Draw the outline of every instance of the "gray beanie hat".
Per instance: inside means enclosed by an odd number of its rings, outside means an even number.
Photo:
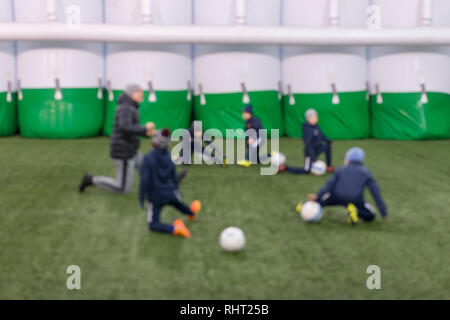
[[[171,141],[170,133],[170,129],[165,128],[161,130],[158,130],[155,134],[152,139],[152,143],[154,148],[163,149],[167,149]]]
[[[347,151],[345,156],[345,160],[350,162],[354,161],[355,162],[363,162],[365,157],[365,153],[362,148],[357,147],[353,147]]]
[[[311,116],[316,115],[316,116],[318,115],[316,110],[314,109],[308,109],[305,113],[305,119],[309,119]]]
[[[136,84],[132,83],[134,84],[128,84],[125,89],[125,93],[130,96],[131,96],[134,92],[139,91],[143,89],[139,86],[141,85]]]

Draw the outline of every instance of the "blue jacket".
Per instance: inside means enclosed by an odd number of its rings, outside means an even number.
[[[155,204],[162,205],[169,203],[176,199],[176,192],[178,188],[175,165],[173,162],[169,153],[166,149],[154,149],[144,157],[140,171],[140,177],[139,200],[142,208],[146,199],[147,200]]]
[[[260,132],[258,131],[263,129],[263,127],[260,120],[257,117],[253,116],[251,118],[245,122],[245,130],[252,129],[256,130],[257,139],[258,137],[259,139]]]
[[[381,193],[377,183],[370,171],[359,162],[350,162],[349,164],[338,168],[334,174],[320,190],[317,195],[319,200],[326,194],[329,193],[329,196],[340,200],[344,204],[352,203],[357,204],[364,203],[364,187],[368,187],[382,216],[387,216],[387,210],[381,195]]]
[[[323,143],[329,143],[332,141],[323,133],[318,125],[312,125],[307,122],[305,122],[302,127],[303,135],[305,156],[311,157],[314,161],[317,157],[316,153],[318,148],[320,148]]]

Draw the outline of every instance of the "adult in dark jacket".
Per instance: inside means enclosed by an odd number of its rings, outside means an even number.
[[[323,133],[318,124],[318,115],[315,109],[308,109],[305,114],[305,118],[306,120],[302,127],[304,146],[304,151],[305,159],[303,168],[288,166],[280,166],[280,171],[285,171],[296,174],[308,174],[311,170],[311,166],[318,158],[321,153],[325,153],[327,169],[328,172],[334,172],[334,167],[332,166],[331,147],[331,140]]]
[[[110,140],[110,156],[114,163],[116,170],[116,178],[100,176],[93,176],[89,174],[85,174],[79,187],[79,191],[83,193],[87,186],[96,185],[105,189],[117,192],[126,193],[131,191],[133,184],[134,170],[140,167],[142,160],[142,155],[138,152],[140,141],[138,136],[152,136],[155,131],[155,126],[152,122],[148,122],[144,127],[140,125],[138,108],[143,99],[143,91],[139,85],[131,84],[126,87],[125,92],[118,98],[118,105],[116,110],[113,131]]]
[[[369,170],[363,165],[364,153],[362,149],[355,147],[347,151],[345,159],[345,165],[337,169],[334,174],[319,191],[317,194],[312,194],[308,195],[309,200],[318,201],[323,206],[330,206],[339,205],[347,207],[350,223],[354,224],[358,222],[358,217],[366,221],[372,221],[375,217],[375,210],[369,203],[364,201],[364,190],[366,186],[371,193],[379,210],[382,217],[384,218],[388,215],[386,207],[381,195],[379,187],[375,179]]]
[[[160,222],[160,216],[162,208],[167,205],[171,205],[187,216],[191,222],[200,209],[198,201],[194,201],[189,207],[181,201],[181,195],[178,190],[178,179],[176,173],[175,166],[167,149],[170,142],[170,132],[168,128],[157,132],[152,140],[153,150],[144,157],[140,171],[140,176],[139,199],[141,207],[144,208],[146,200],[148,203],[147,216],[147,220],[150,230],[158,232],[167,233],[188,238],[190,237],[190,232],[179,218],[171,225]]]

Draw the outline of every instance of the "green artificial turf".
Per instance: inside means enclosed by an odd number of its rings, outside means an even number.
[[[285,173],[277,176],[260,176],[258,167],[242,168],[234,166],[191,166],[180,188],[185,200],[201,199],[204,207],[197,221],[186,224],[192,233],[192,239],[183,239],[148,231],[144,212],[140,211],[137,199],[137,180],[131,195],[113,194],[98,188],[89,188],[84,195],[77,192],[77,186],[84,171],[112,176],[114,169],[108,155],[109,142],[107,138],[75,140],[43,140],[12,137],[0,139],[0,299],[394,299],[450,299],[450,141],[383,141],[377,140],[337,141],[333,142],[334,164],[341,164],[346,150],[355,145],[363,147],[367,155],[366,163],[378,180],[390,214],[389,218],[352,227],[346,224],[346,214],[343,208],[327,208],[323,220],[316,224],[305,224],[294,210],[296,204],[310,192],[315,192],[329,176],[298,176]],[[247,235],[247,245],[243,252],[233,254],[222,252],[217,242],[220,232],[229,225],[241,227]],[[280,145],[290,164],[303,163],[301,140],[282,138]],[[77,264],[81,269],[81,290],[67,290],[66,285],[66,267]],[[381,269],[381,290],[369,290],[366,286],[368,265],[378,265]],[[163,211],[162,219],[169,222],[180,216],[174,209],[168,208]],[[150,143],[144,142],[140,151],[147,152]]]

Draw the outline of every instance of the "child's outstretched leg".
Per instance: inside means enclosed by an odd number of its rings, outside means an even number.
[[[332,156],[331,147],[331,143],[327,143],[325,146],[326,163],[327,165],[327,172],[331,173],[335,171],[335,169],[332,165]]]
[[[166,224],[160,222],[160,216],[161,210],[163,206],[153,204],[149,203],[147,215],[147,220],[149,228],[152,231],[164,233],[172,234],[176,236],[181,236],[186,238],[190,238],[190,233],[182,221],[178,219],[174,221],[173,225]]]
[[[304,166],[303,168],[299,167],[284,166],[284,168],[280,171],[286,171],[295,174],[308,174],[310,173],[311,165],[311,158],[309,157],[305,157],[305,161]]]
[[[325,147],[325,151],[326,159],[327,168],[333,167],[332,166],[332,161],[331,144],[329,143],[327,143]]]
[[[296,167],[286,166],[284,170],[284,171],[289,172],[295,174],[308,174],[309,172],[309,171],[305,169],[300,167]]]
[[[316,154],[318,157],[321,153],[325,153],[326,158],[327,172],[329,172],[330,173],[335,171],[334,167],[332,165],[332,158],[331,147],[331,143],[327,143],[322,145],[316,150]]]
[[[181,212],[187,215],[188,216],[188,220],[193,221],[195,218],[196,214],[200,211],[201,207],[201,205],[200,201],[196,200],[192,202],[190,207],[189,207],[184,203],[179,200],[175,200],[170,204],[172,205]]]

